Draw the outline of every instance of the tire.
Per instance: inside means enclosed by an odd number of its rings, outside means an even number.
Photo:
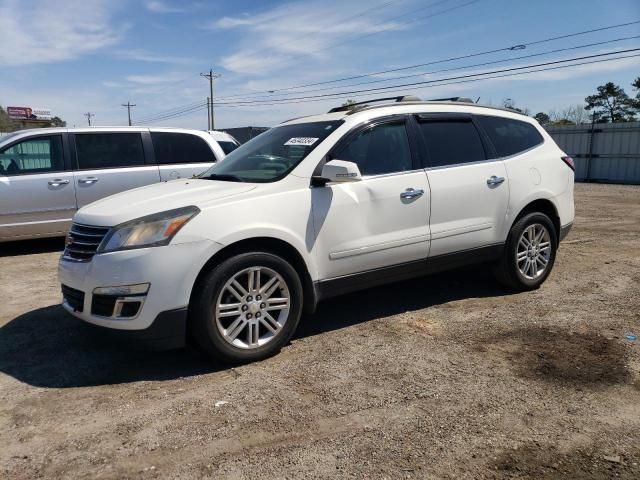
[[[535,211],[524,216],[515,223],[510,230],[502,257],[494,267],[494,275],[500,283],[514,290],[524,291],[537,289],[546,279],[552,270],[555,260],[558,243],[556,230],[554,225],[547,215]],[[531,236],[535,239],[538,235],[542,235],[541,239],[529,247],[525,244]],[[546,233],[540,233],[544,229]],[[525,241],[521,242],[522,237]]]
[[[209,355],[226,363],[240,364],[264,359],[278,353],[295,332],[301,316],[303,301],[302,283],[296,270],[287,262],[276,255],[264,252],[243,253],[227,259],[207,274],[195,287],[190,308],[190,322],[191,333],[197,345]]]

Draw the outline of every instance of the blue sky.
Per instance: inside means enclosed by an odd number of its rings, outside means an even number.
[[[75,0],[0,0],[0,105],[48,107],[71,126],[87,124],[83,112],[94,112],[94,125],[120,125],[126,123],[126,109],[120,105],[129,101],[137,105],[132,112],[134,122],[205,103],[209,83],[198,74],[211,68],[222,75],[216,82],[216,95],[222,103],[283,97],[261,92],[434,61],[640,19],[640,0],[551,0],[524,1],[504,0],[346,0],[277,1]],[[608,62],[522,76],[435,87],[418,86],[369,95],[373,97],[404,93],[427,98],[466,96],[497,104],[507,97],[535,113],[579,103],[599,85],[612,80],[631,94],[630,82],[640,75],[640,56]],[[350,83],[386,79],[373,87],[440,78],[612,51],[640,47],[640,38],[519,60],[515,57],[632,36],[640,36],[640,23],[630,26],[509,51],[346,82],[286,91],[293,96],[307,96],[369,87],[346,87]],[[273,105],[216,107],[216,128],[253,125],[270,126],[292,117],[323,112],[353,96],[345,95],[319,101]],[[206,110],[201,108],[158,122],[153,125],[206,128]],[[480,68],[471,65],[498,60],[505,62]],[[470,67],[464,70],[434,73],[435,69]],[[393,79],[402,75],[416,75],[408,79]],[[304,95],[303,90],[326,89]]]

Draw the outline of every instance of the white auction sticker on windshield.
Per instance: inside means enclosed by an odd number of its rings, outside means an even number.
[[[318,139],[319,138],[307,137],[293,137],[295,138],[291,138],[286,142],[284,144],[285,146],[290,145],[300,145],[309,146],[314,144]]]

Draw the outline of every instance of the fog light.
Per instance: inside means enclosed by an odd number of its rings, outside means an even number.
[[[120,300],[116,303],[116,307],[114,313],[116,317],[121,318],[126,318],[135,317],[138,313],[142,303],[141,301],[120,301]]]
[[[119,286],[107,287],[98,287],[93,290],[94,295],[125,296],[144,295],[149,291],[150,283],[142,283],[140,284]]]

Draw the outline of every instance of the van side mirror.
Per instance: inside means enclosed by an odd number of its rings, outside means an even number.
[[[324,164],[320,176],[313,178],[320,183],[326,183],[330,182],[339,183],[361,181],[362,177],[359,169],[356,163],[342,160],[332,160]]]

